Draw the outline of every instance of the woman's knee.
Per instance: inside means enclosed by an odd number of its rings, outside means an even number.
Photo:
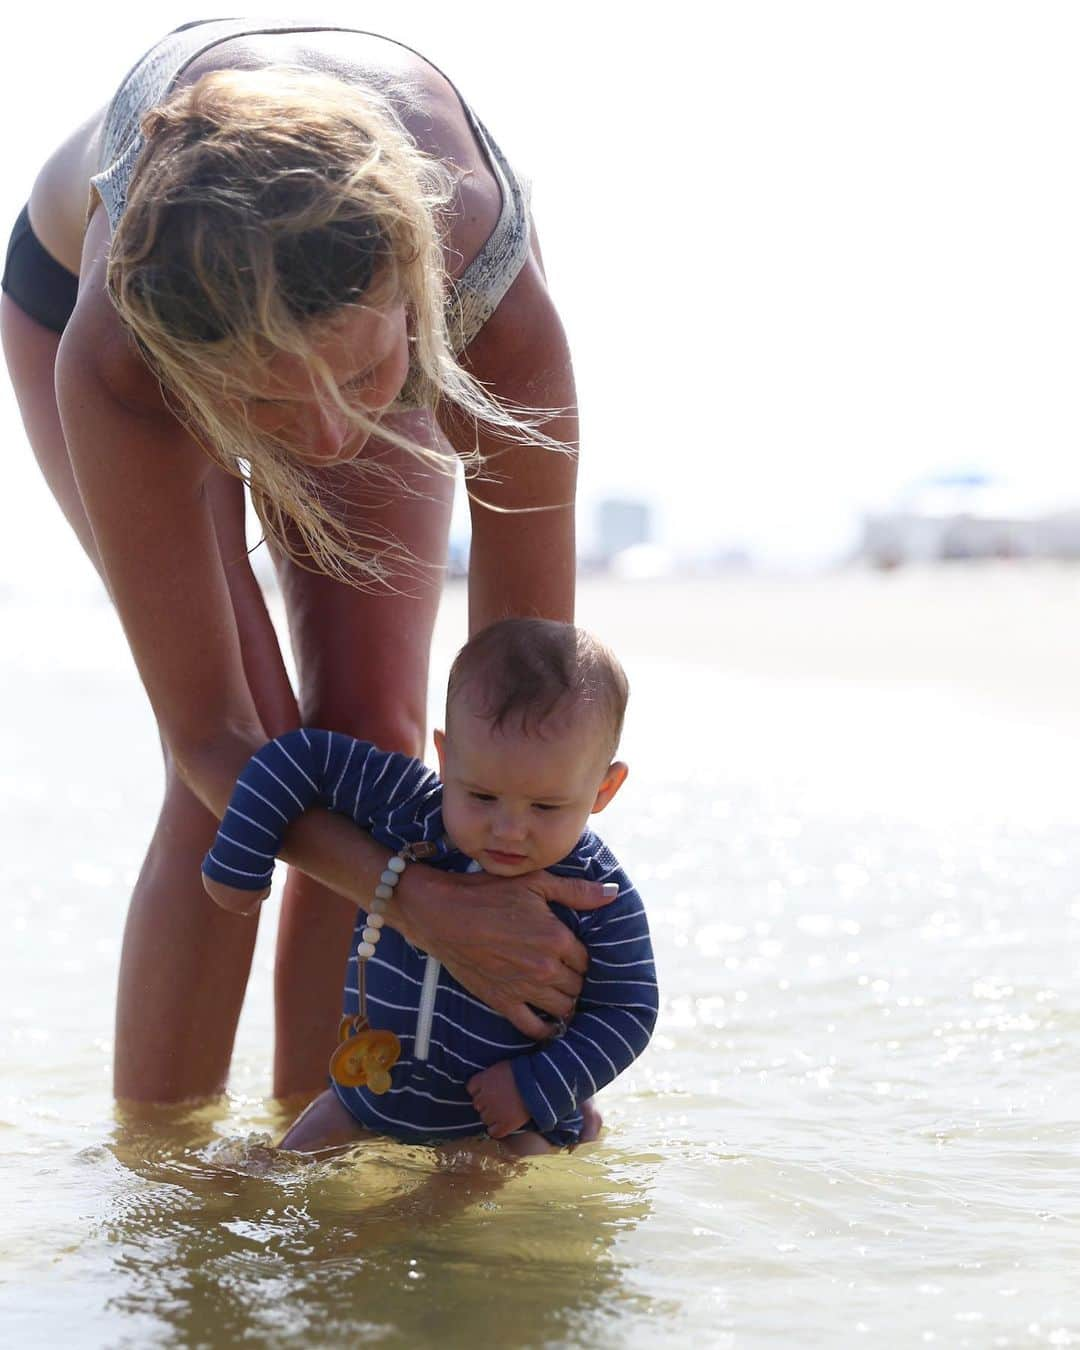
[[[412,695],[407,691],[388,688],[375,698],[366,698],[358,703],[346,690],[329,696],[316,697],[304,704],[304,720],[306,725],[337,731],[383,748],[422,758],[426,742],[426,690]]]
[[[200,859],[212,843],[218,822],[209,810],[186,784],[177,769],[175,759],[163,744],[164,766],[164,793],[152,847],[165,850],[198,853]]]
[[[326,594],[326,587],[315,598],[327,601],[323,609],[309,608],[301,637],[293,627],[300,681],[300,712],[303,723],[349,734],[386,748],[418,756],[423,753],[426,739],[428,673],[431,637],[437,606],[437,595],[422,602],[408,597]]]

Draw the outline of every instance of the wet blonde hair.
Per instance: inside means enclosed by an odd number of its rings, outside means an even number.
[[[385,98],[323,74],[277,67],[217,72],[179,89],[143,119],[144,148],[135,164],[126,205],[111,244],[107,281],[112,299],[174,411],[218,465],[248,482],[262,527],[295,561],[359,586],[400,576],[419,565],[392,537],[358,538],[344,525],[323,479],[297,460],[285,438],[256,429],[251,422],[247,400],[258,397],[269,361],[282,352],[301,358],[316,391],[349,417],[359,432],[374,433],[409,451],[439,473],[454,473],[455,457],[402,437],[345,400],[327,363],[313,349],[311,329],[353,304],[379,304],[403,296],[409,318],[412,392],[429,408],[442,400],[512,439],[553,445],[538,427],[547,416],[497,402],[457,361],[447,324],[442,232],[454,185],[446,166],[417,149]],[[383,464],[362,455],[351,464],[357,474],[396,491],[412,491]]]

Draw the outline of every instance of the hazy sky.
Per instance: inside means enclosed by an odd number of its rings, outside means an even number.
[[[859,512],[923,473],[975,465],[1080,501],[1080,412],[1075,390],[1080,346],[1080,196],[1076,142],[1080,119],[1080,7],[1070,3],[758,1],[700,6],[671,3],[636,21],[626,5],[468,3],[457,8],[417,1],[320,6],[317,14],[402,37],[448,70],[534,185],[534,204],[550,279],[573,342],[584,418],[583,527],[598,495],[632,493],[655,501],[663,535],[673,546],[751,542],[773,556],[816,554],[842,547]],[[25,8],[6,28],[0,211],[5,238],[43,156],[77,121],[106,100],[130,63],[168,27],[208,12],[188,6],[117,4],[107,31],[86,5]],[[16,468],[26,504],[3,550],[23,533],[40,545],[40,494]],[[0,405],[9,463],[23,456],[6,387]],[[266,2],[252,12],[286,16],[297,7]]]

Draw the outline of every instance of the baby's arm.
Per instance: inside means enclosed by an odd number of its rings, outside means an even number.
[[[203,886],[214,900],[235,912],[251,912],[269,892],[275,860],[288,825],[320,799],[320,787],[313,760],[311,739],[300,730],[266,743],[248,762],[238,778],[215,839],[202,864]]]
[[[531,1113],[522,1098],[515,1081],[511,1061],[505,1060],[496,1063],[472,1077],[466,1084],[467,1091],[491,1138],[502,1139],[525,1124],[529,1119]]]
[[[541,1130],[550,1130],[624,1070],[642,1053],[651,1036],[657,1013],[658,1000],[654,962],[644,908],[636,890],[605,846],[601,845],[587,872],[588,879],[619,883],[619,897],[608,906],[586,917],[578,933],[589,952],[590,964],[574,1016],[564,1035],[508,1062],[520,1096],[528,1112]]]
[[[338,733],[307,729],[290,732],[266,744],[251,758],[238,779],[215,840],[202,865],[204,887],[216,902],[237,913],[252,913],[269,892],[274,863],[288,826],[309,808],[318,804],[347,815],[364,828],[371,828],[393,802],[423,787],[432,774],[423,764]]]

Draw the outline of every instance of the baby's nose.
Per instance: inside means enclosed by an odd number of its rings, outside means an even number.
[[[504,840],[519,840],[524,838],[527,831],[525,816],[518,812],[505,810],[500,813],[497,823],[499,837]]]

